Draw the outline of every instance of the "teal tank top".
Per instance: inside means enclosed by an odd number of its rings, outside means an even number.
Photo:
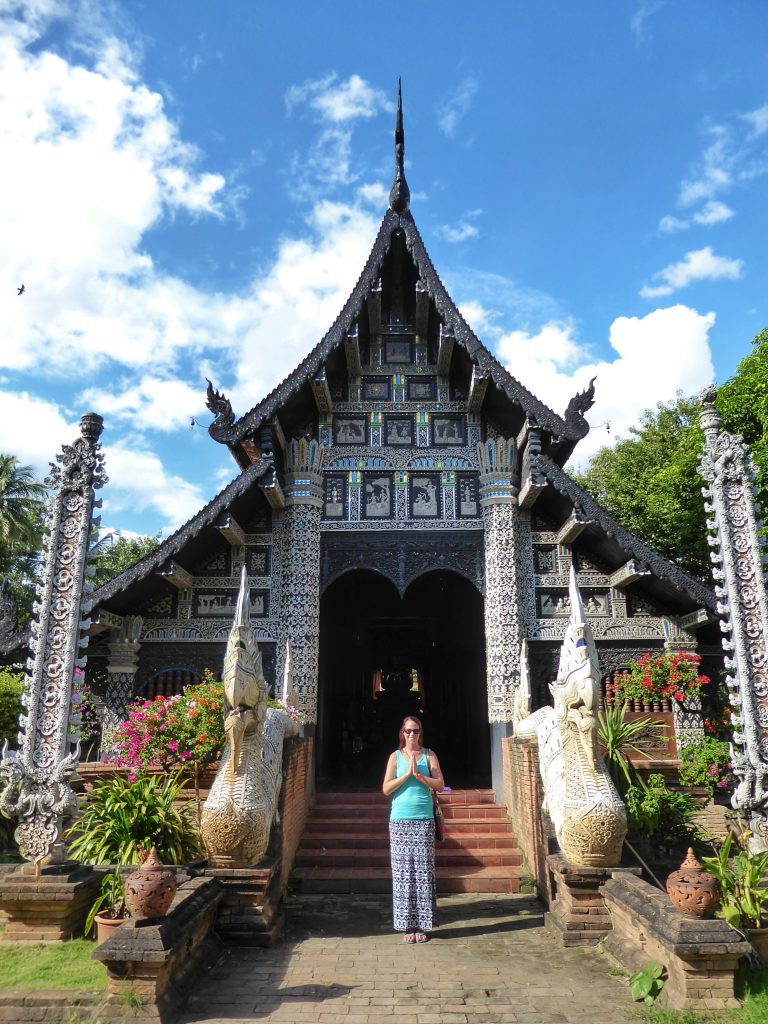
[[[429,819],[433,817],[433,803],[430,788],[420,782],[412,776],[394,792],[392,799],[390,816],[390,820],[406,820]],[[395,778],[399,778],[409,773],[409,762],[399,749],[396,753],[397,763]],[[426,776],[430,775],[427,754],[423,753],[417,764],[419,771]]]

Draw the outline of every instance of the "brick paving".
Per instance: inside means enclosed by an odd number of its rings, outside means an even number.
[[[283,942],[270,949],[234,949],[209,973],[190,1000],[183,1024],[233,1024],[252,1020],[285,1024],[339,1022],[343,1024],[550,1024],[614,1024],[633,1010],[625,979],[611,975],[609,961],[593,949],[562,949],[553,945],[544,930],[541,904],[529,896],[493,894],[457,894],[438,899],[438,925],[429,943],[410,946],[392,932],[389,899],[374,895],[304,895],[290,905]]]

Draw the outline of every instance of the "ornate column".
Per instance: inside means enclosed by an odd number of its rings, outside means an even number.
[[[135,677],[138,667],[138,655],[141,645],[139,641],[142,624],[142,618],[129,616],[124,618],[120,632],[108,641],[109,659],[107,668],[108,678],[104,700],[105,712],[102,725],[101,756],[106,757],[112,753],[112,738],[115,730],[127,717],[129,705],[133,697]]]
[[[63,815],[75,809],[78,803],[67,779],[78,763],[79,751],[79,716],[71,704],[74,669],[85,667],[89,620],[81,620],[81,598],[91,585],[86,582],[90,535],[100,523],[92,518],[95,490],[106,482],[98,439],[102,431],[102,417],[90,413],[81,419],[81,436],[71,445],[64,445],[46,482],[52,491],[46,524],[47,530],[35,612],[32,647],[35,656],[28,661],[29,676],[23,697],[24,712],[20,719],[22,744],[20,752],[3,751],[0,773],[6,785],[0,797],[0,809],[10,817],[20,818],[15,834],[22,857],[37,864],[46,859],[59,859],[64,856],[60,837]]]
[[[512,723],[514,716],[514,699],[520,671],[519,656],[521,642],[519,604],[518,565],[520,558],[520,510],[518,506],[518,487],[513,483],[516,458],[514,439],[494,438],[478,447],[480,462],[480,501],[484,526],[485,562],[485,617],[488,713],[490,723]]]
[[[764,579],[764,569],[758,533],[761,524],[757,518],[753,486],[755,471],[749,452],[740,437],[721,430],[722,421],[714,405],[716,390],[712,386],[703,392],[700,421],[705,437],[704,453],[699,469],[707,484],[703,490],[706,511],[713,517],[707,520],[707,527],[716,534],[709,539],[720,612],[724,617],[721,626],[730,701],[734,708],[731,749],[735,773],[739,781],[732,799],[732,807],[749,815],[752,834],[749,847],[754,853],[768,849],[768,604]]]
[[[289,443],[286,453],[287,466],[285,490],[285,506],[281,545],[282,560],[281,573],[281,625],[290,644],[292,681],[293,689],[298,708],[306,714],[309,723],[317,722],[317,702],[319,629],[320,537],[320,525],[322,509],[322,467],[323,449],[316,440],[294,439]]]

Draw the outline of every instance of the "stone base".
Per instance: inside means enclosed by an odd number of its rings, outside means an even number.
[[[7,924],[1,941],[6,943],[29,942],[52,942],[82,935],[85,920],[101,885],[101,875],[89,866],[69,862],[62,865],[43,867],[36,878],[34,865],[25,864],[10,872],[0,874],[0,909],[6,914]]]
[[[169,1022],[175,1020],[193,985],[222,955],[223,947],[214,930],[217,911],[223,896],[222,888],[213,879],[197,878],[181,884],[167,916],[153,920],[128,921],[92,952],[92,958],[104,962],[108,975],[108,990],[105,1002],[99,1009],[99,1020],[113,1020],[128,1015],[132,1020]]]
[[[615,872],[640,875],[640,868],[611,868],[583,867],[570,864],[561,853],[549,855],[545,860],[551,877],[551,888],[554,895],[549,911],[545,916],[545,927],[558,944],[565,947],[586,945],[592,946],[605,937],[611,929],[611,918],[605,904],[602,888]]]
[[[216,879],[224,889],[224,894],[216,924],[216,931],[227,944],[245,946],[270,946],[276,939],[282,923],[280,910],[279,859],[271,858],[257,866],[246,868],[230,868],[208,867],[201,872],[203,877]]]
[[[674,1009],[702,1010],[735,1007],[739,1005],[734,995],[734,975],[740,958],[750,953],[751,945],[721,919],[699,920],[684,916],[673,907],[667,895],[638,877],[615,874],[603,887],[606,905],[612,917],[613,929],[605,942],[605,950],[626,970],[634,974],[652,959],[662,963],[666,970],[666,979],[658,1003]]]

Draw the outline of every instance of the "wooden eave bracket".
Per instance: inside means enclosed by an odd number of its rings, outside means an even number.
[[[643,577],[651,575],[650,570],[642,563],[639,560],[632,558],[613,573],[609,578],[610,587],[625,588]]]
[[[157,574],[178,589],[190,588],[194,579],[190,572],[171,559],[165,563],[157,570]]]
[[[283,452],[286,450],[287,444],[286,438],[278,417],[275,415],[268,421],[272,430],[273,443],[276,443]]]
[[[441,324],[436,372],[438,376],[448,376],[450,372],[450,368],[453,350],[455,342],[453,329],[449,326]]]
[[[416,333],[426,342],[428,329],[429,309],[430,300],[428,291],[426,286],[420,278],[416,283],[415,287],[416,299],[416,312],[415,325]]]
[[[478,414],[481,410],[490,379],[488,375],[479,370],[478,366],[474,363],[471,377],[467,407],[468,413]]]
[[[358,326],[356,322],[345,335],[344,344],[345,353],[348,375],[351,377],[357,377],[362,375],[362,364],[360,351]]]
[[[243,547],[245,544],[245,533],[242,528],[230,513],[226,512],[221,515],[215,522],[215,527],[222,535],[232,547]]]
[[[123,617],[107,610],[101,607],[98,607],[90,613],[90,626],[88,631],[90,636],[96,636],[112,630],[118,631],[122,629],[123,621]]]
[[[571,545],[583,531],[586,527],[593,524],[594,520],[590,519],[579,509],[574,509],[571,514],[561,527],[556,536],[557,543]]]
[[[537,473],[535,474],[529,474],[527,478],[522,482],[519,494],[518,503],[521,509],[530,509],[534,504],[538,497],[548,486],[546,479]]]
[[[382,282],[380,277],[368,293],[367,301],[370,331],[373,336],[381,333]]]
[[[277,473],[273,470],[268,476],[267,480],[259,483],[259,486],[264,496],[271,508],[276,509],[283,509],[285,506],[285,496],[277,478]]]
[[[328,414],[332,412],[333,402],[324,365],[312,379],[311,384],[312,390],[317,408],[320,414]]]
[[[694,633],[699,628],[716,620],[715,614],[706,608],[701,607],[696,609],[692,612],[680,617],[677,621],[679,628],[684,631]]]

